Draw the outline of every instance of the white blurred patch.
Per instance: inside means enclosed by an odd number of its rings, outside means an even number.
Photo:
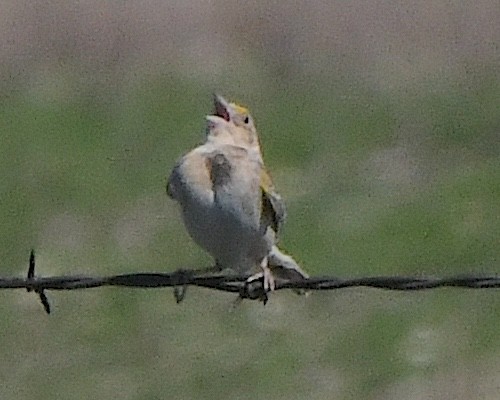
[[[431,327],[420,326],[413,329],[402,345],[402,352],[406,360],[413,366],[420,368],[428,368],[437,361],[439,350],[442,347],[444,338],[439,331]]]
[[[362,174],[365,178],[366,183],[376,190],[394,192],[402,192],[400,191],[411,189],[421,181],[422,173],[417,161],[406,147],[402,146],[398,146],[390,148],[385,148],[372,154],[371,158],[362,167]]]
[[[165,212],[164,204],[159,204],[159,202],[152,198],[144,198],[138,200],[135,204],[130,207],[115,224],[113,236],[118,246],[122,252],[126,254],[135,249],[147,247],[148,245],[158,233],[166,223],[164,216]]]
[[[41,237],[41,247],[48,245],[52,247],[62,248],[64,250],[68,250],[72,251],[80,249],[86,245],[86,240],[88,237],[89,223],[88,218],[67,212],[66,213],[56,214],[52,216],[42,230]]]

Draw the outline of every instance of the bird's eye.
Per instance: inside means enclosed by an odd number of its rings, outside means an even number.
[[[244,120],[244,123],[247,124],[249,123],[249,118],[247,115]]]

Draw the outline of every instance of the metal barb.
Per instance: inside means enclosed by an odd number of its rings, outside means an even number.
[[[27,275],[27,280],[29,281],[34,279],[35,267],[35,256],[34,249],[32,249],[30,253],[29,262],[29,267]],[[31,292],[32,288],[30,287],[28,287],[26,288],[28,292]]]
[[[38,295],[46,313],[50,315],[50,304],[47,297],[44,292],[44,289],[42,288],[33,287],[33,283],[35,280],[35,253],[33,248],[30,253],[29,262],[29,266],[27,276],[26,289],[28,293],[34,290],[37,295]]]

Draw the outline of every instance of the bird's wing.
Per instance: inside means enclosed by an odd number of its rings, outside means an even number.
[[[277,193],[271,177],[265,168],[262,167],[260,184],[262,195],[262,214],[261,219],[265,225],[270,226],[277,235],[279,234],[286,217],[286,210],[284,202],[280,195]]]
[[[166,190],[167,195],[172,199],[177,199],[178,193],[177,194],[177,189],[180,183],[180,173],[179,175],[180,162],[178,162],[173,169],[167,179]]]
[[[212,183],[210,173],[210,153],[207,154],[203,146],[199,147],[184,155],[176,164],[167,180],[166,190],[169,197],[175,200],[180,200],[183,190],[194,190],[198,192],[212,192]]]

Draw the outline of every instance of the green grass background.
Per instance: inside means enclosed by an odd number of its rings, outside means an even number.
[[[215,91],[250,107],[261,135],[265,159],[287,204],[289,213],[282,244],[311,274],[350,277],[403,274],[441,276],[466,273],[498,273],[500,254],[500,86],[497,70],[474,65],[470,76],[431,74],[418,85],[382,90],[359,81],[355,75],[286,79],[257,60],[257,67],[239,75],[230,70],[208,83],[169,71],[129,80],[100,72],[92,73],[78,67],[64,65],[49,69],[28,83],[22,79],[4,80],[0,104],[0,276],[20,276],[26,273],[30,248],[36,249],[38,275],[82,274],[103,275],[142,271],[172,271],[179,267],[209,266],[211,259],[193,244],[184,229],[177,206],[165,196],[165,180],[178,157],[203,139],[204,115],[212,111],[211,94]],[[499,349],[500,298],[496,290],[443,289],[414,293],[400,293],[360,288],[318,293],[306,298],[282,291],[272,295],[268,305],[246,301],[235,307],[233,294],[190,288],[185,302],[176,305],[171,290],[98,289],[48,293],[54,314],[46,316],[35,296],[24,291],[0,290],[0,395],[1,399],[106,398],[139,399],[190,399],[194,398],[359,399],[496,398],[500,378]]]

